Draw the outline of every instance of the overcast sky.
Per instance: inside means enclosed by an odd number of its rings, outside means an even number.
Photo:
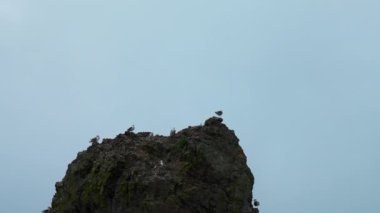
[[[97,134],[103,137],[113,137],[135,123],[136,131],[151,131],[161,134],[168,134],[172,128],[180,129],[192,125],[198,125],[220,108],[225,111],[225,123],[236,132],[248,158],[248,163],[255,176],[254,196],[262,203],[261,213],[358,213],[379,213],[380,166],[380,0],[192,0],[188,1],[172,0],[60,0],[0,0],[0,186],[0,212],[19,213],[38,212],[50,205],[55,183],[63,178],[68,164],[75,158],[77,153],[87,147],[89,139]]]

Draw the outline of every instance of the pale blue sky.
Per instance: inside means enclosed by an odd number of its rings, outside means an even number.
[[[68,164],[76,157],[76,153],[86,148],[90,138],[98,134],[102,137],[113,137],[135,123],[137,132],[148,130],[167,135],[172,128],[181,129],[191,124],[198,125],[220,108],[225,111],[225,123],[236,132],[248,158],[248,162],[256,178],[254,196],[261,200],[261,213],[339,213],[378,213],[380,182],[380,0],[239,0],[235,1],[217,0],[193,0],[189,1],[171,0],[150,1],[144,0],[61,0],[0,0],[0,146],[0,212],[23,213],[40,211],[49,205],[54,192],[54,183],[64,176]]]

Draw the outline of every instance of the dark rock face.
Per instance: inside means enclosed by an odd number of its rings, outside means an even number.
[[[252,190],[254,178],[246,163],[246,157],[238,143],[238,139],[233,132],[224,125],[221,118],[214,117],[207,120],[204,126],[193,126],[167,137],[154,135],[148,132],[134,134],[130,132],[118,135],[115,139],[105,139],[100,143],[94,143],[85,151],[79,153],[77,157],[69,166],[64,179],[56,184],[56,193],[53,199],[51,207],[45,212],[54,213],[137,213],[143,212],[156,213],[190,213],[194,212],[205,213],[258,213],[258,209],[252,207]]]

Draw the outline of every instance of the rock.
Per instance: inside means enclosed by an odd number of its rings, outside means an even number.
[[[61,182],[56,182],[55,185],[56,190],[58,190],[63,187],[63,183]]]
[[[195,126],[184,129],[169,137],[154,135],[150,133],[120,134],[114,139],[105,139],[99,144],[90,146],[86,151],[80,152],[75,160],[69,164],[66,174],[62,181],[57,183],[56,190],[51,207],[45,211],[49,213],[124,213],[128,212],[171,213],[258,213],[258,209],[252,207],[252,190],[254,178],[246,163],[246,157],[238,142],[236,135],[223,124],[221,118],[212,117],[206,121],[204,126]]]
[[[205,126],[208,126],[220,124],[223,122],[223,119],[219,117],[213,117],[209,118],[209,119],[205,121]]]
[[[153,136],[153,133],[151,132],[141,132],[137,133],[137,136],[142,137],[149,137]]]

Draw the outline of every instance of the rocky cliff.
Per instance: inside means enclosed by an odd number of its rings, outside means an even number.
[[[76,159],[69,165],[65,176],[62,181],[56,183],[56,193],[53,199],[51,208],[44,211],[50,213],[138,213],[142,212],[153,213],[258,213],[258,209],[254,208],[251,203],[254,178],[246,163],[246,157],[238,143],[238,139],[233,132],[224,125],[221,118],[211,117],[203,125],[190,127],[177,132],[173,132],[167,137],[153,134],[149,132],[134,133],[130,131],[120,134],[115,139],[105,139],[99,144],[95,139],[87,150],[79,153]]]

